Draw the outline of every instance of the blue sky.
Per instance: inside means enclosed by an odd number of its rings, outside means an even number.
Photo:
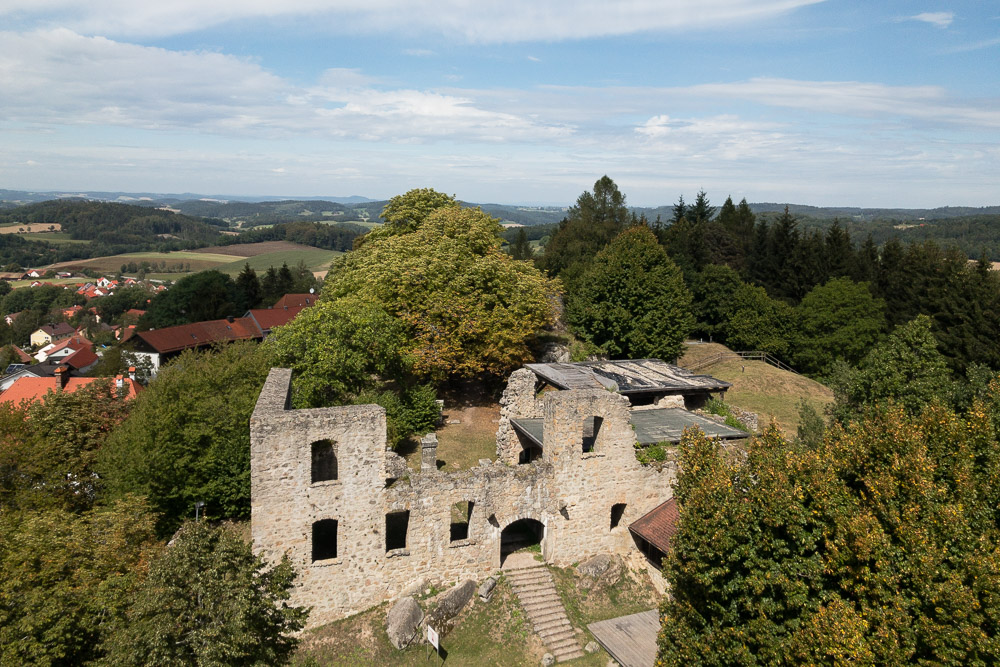
[[[569,204],[603,174],[612,176],[633,205],[667,204],[704,188],[716,204],[726,198],[827,205],[920,207],[1000,204],[1000,1],[679,0],[556,1],[494,0],[159,0],[0,0],[0,188],[42,190],[102,190],[296,196],[359,194],[379,199],[417,187],[433,187],[472,202]]]

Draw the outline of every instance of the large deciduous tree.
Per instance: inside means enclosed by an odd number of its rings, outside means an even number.
[[[963,418],[939,406],[914,416],[899,407],[870,412],[847,427],[837,425],[815,447],[792,447],[773,427],[750,443],[744,456],[727,456],[720,445],[697,434],[687,434],[681,444],[680,476],[676,488],[681,520],[664,567],[672,592],[663,602],[658,665],[887,664],[990,665],[1000,661],[998,598],[1000,594],[1000,520],[997,478],[1000,473],[1000,448],[997,437],[999,384],[993,383],[987,400],[978,402]]]
[[[613,358],[632,358],[655,357],[672,360],[679,355],[682,343],[694,324],[691,308],[691,295],[685,286],[681,273],[648,227],[641,225],[627,229],[596,255],[590,267],[582,274],[577,291],[570,298],[567,307],[568,320],[580,336],[596,345]]]
[[[180,279],[172,288],[153,299],[146,313],[139,322],[139,328],[160,328],[195,322],[219,319],[229,316],[240,316],[245,312],[247,307],[242,293],[238,290],[234,281],[227,275],[214,269],[193,274]]]
[[[852,365],[857,363],[874,345],[885,327],[884,302],[873,297],[867,284],[854,282],[848,278],[835,278],[824,285],[813,288],[795,308],[799,324],[799,332],[793,356],[799,370],[807,373],[826,374],[835,360],[840,359]]]

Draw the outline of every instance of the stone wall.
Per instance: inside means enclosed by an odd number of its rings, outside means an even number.
[[[599,553],[627,553],[635,548],[626,526],[672,496],[675,467],[645,468],[635,459],[627,398],[607,390],[551,391],[536,400],[534,375],[525,369],[514,373],[505,395],[498,437],[498,460],[465,471],[446,472],[425,464],[419,473],[386,470],[396,457],[386,452],[385,413],[380,406],[354,406],[309,410],[288,410],[290,370],[272,368],[251,420],[252,528],[255,551],[274,561],[287,552],[301,574],[292,597],[295,603],[313,606],[309,625],[325,623],[394,598],[421,580],[448,582],[468,578],[481,579],[499,568],[502,530],[518,519],[531,518],[545,525],[541,551],[546,560],[563,566]],[[543,457],[528,464],[517,464],[518,443],[508,420],[514,417],[544,418]],[[312,442],[332,440],[338,469],[337,480],[311,482]],[[313,522],[336,519],[337,557],[313,561]],[[410,512],[404,547],[386,551],[386,514],[400,511]],[[451,540],[452,506],[472,501],[467,538]],[[584,452],[584,431],[596,416],[600,420],[592,451]],[[618,525],[612,529],[612,506],[625,505]]]

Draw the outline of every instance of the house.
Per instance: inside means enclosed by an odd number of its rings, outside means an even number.
[[[38,351],[33,357],[39,362],[45,362],[51,360],[54,362],[65,362],[64,360],[75,355],[79,352],[86,350],[91,351],[89,356],[93,356],[92,349],[94,344],[77,334],[72,337],[47,345]],[[78,363],[73,366],[78,370],[81,370],[81,365]],[[89,359],[88,354],[78,358],[81,359]],[[96,355],[93,361],[96,364]]]
[[[317,299],[316,295],[312,293],[306,294],[287,294],[281,297],[271,308],[278,309],[289,307],[306,307],[315,304]]]
[[[496,457],[467,470],[438,469],[436,434],[421,438],[419,471],[411,470],[404,458],[387,448],[386,413],[378,404],[295,410],[289,408],[291,369],[271,369],[251,417],[251,532],[255,552],[274,562],[287,555],[301,576],[292,594],[294,604],[312,606],[309,625],[326,623],[399,597],[417,581],[446,582],[485,578],[502,566],[509,554],[523,546],[536,545],[541,560],[563,567],[599,554],[615,554],[659,577],[660,564],[649,564],[647,544],[666,549],[657,526],[670,518],[657,511],[671,501],[677,473],[676,455],[658,463],[640,463],[636,449],[656,443],[678,443],[686,427],[697,426],[708,436],[725,442],[745,438],[749,434],[685,409],[729,388],[729,384],[652,358],[585,364],[532,364],[512,373],[503,396],[496,438]]]
[[[243,317],[252,319],[262,331],[263,337],[267,337],[271,332],[273,328],[285,325],[293,319],[303,310],[303,306],[288,306],[280,308],[276,307],[265,309],[251,309]]]
[[[36,269],[31,269],[33,270],[29,270],[22,275],[22,279],[33,279],[42,277],[43,273]]]
[[[152,365],[152,373],[157,373],[162,363],[188,349],[197,349],[215,344],[243,340],[262,340],[265,334],[252,318],[231,318],[194,323],[154,330],[136,331],[132,337],[132,350],[138,356],[149,358]]]
[[[75,305],[62,310],[62,314],[68,319],[70,319],[77,315],[82,311],[83,311],[83,307],[79,305]]]
[[[91,385],[97,382],[107,382],[110,378],[93,378],[69,377],[69,369],[64,366],[58,366],[52,377],[21,377],[0,393],[0,402],[10,402],[16,405],[20,405],[24,402],[44,401],[45,397],[49,392],[60,391],[72,392]],[[119,376],[113,380],[112,391],[121,392],[126,400],[134,399],[137,395],[141,388],[134,378],[126,378]]]
[[[20,311],[15,313],[11,313],[5,316],[4,320],[8,326],[13,326],[16,320],[24,311]]]
[[[46,345],[69,337],[75,334],[75,329],[65,322],[61,322],[57,324],[51,324],[45,325],[31,334],[30,339],[31,345],[35,347],[41,347]]]
[[[56,277],[60,279],[68,279],[73,277],[73,274],[70,272],[58,272],[57,274],[56,272]]]

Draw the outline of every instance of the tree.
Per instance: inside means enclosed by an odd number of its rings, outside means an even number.
[[[726,343],[729,347],[739,350],[757,350],[766,352],[782,357],[786,357],[795,335],[795,311],[786,303],[770,298],[763,288],[746,284],[742,284],[733,294],[728,317],[721,327],[721,332]]]
[[[181,279],[170,289],[154,298],[139,324],[139,328],[160,328],[189,323],[219,319],[229,316],[242,316],[246,309],[246,305],[232,278],[216,270],[209,270],[190,275]]]
[[[405,194],[394,196],[389,200],[381,213],[381,217],[385,224],[385,228],[393,233],[403,233],[415,231],[427,218],[430,214],[442,208],[459,207],[454,195],[450,196],[430,188],[412,189]]]
[[[938,349],[938,344],[931,330],[931,319],[922,315],[910,322],[896,328],[888,338],[873,349],[863,358],[856,369],[834,385],[836,401],[835,415],[843,420],[877,404],[895,403],[914,415],[934,400],[945,401],[954,394],[953,382],[944,357]]]
[[[145,577],[150,559],[159,550],[153,532],[153,518],[145,504],[134,497],[80,514],[57,508],[0,511],[0,664],[87,664],[101,657],[100,642],[122,622],[139,584]]]
[[[510,244],[509,253],[514,260],[530,260],[534,258],[534,252],[528,240],[526,232],[523,227],[519,227],[514,242]]]
[[[540,265],[552,275],[560,276],[571,292],[575,278],[585,269],[587,263],[605,246],[628,226],[631,220],[624,196],[613,181],[606,174],[594,184],[593,192],[584,192],[579,197],[547,244],[540,259]]]
[[[287,605],[296,574],[286,555],[278,565],[269,568],[230,528],[213,526],[203,521],[186,523],[178,532],[171,546],[150,564],[149,575],[136,591],[124,624],[102,644],[107,653],[105,662],[112,665],[275,665],[288,663],[298,643],[295,633],[303,628],[309,610]]]
[[[361,248],[334,261],[323,289],[324,299],[336,300],[350,295],[377,304],[405,325],[416,374],[438,381],[451,377],[472,377],[484,373],[500,376],[532,357],[529,345],[543,328],[555,322],[552,299],[558,292],[558,284],[546,278],[529,263],[515,261],[501,251],[499,222],[478,209],[445,206],[430,214],[414,232],[371,238]]]
[[[1000,592],[1000,509],[996,476],[1000,470],[1000,450],[997,439],[999,383],[993,382],[988,396],[963,417],[937,406],[912,416],[900,407],[870,412],[849,426],[836,426],[812,447],[792,448],[773,427],[749,443],[745,456],[726,456],[719,444],[692,432],[682,440],[676,493],[681,519],[664,566],[672,592],[663,602],[658,665],[801,664],[992,664],[1000,660],[995,599]]]
[[[598,253],[591,265],[581,276],[580,287],[567,303],[567,318],[578,334],[599,347],[612,358],[634,358],[655,357],[671,360],[678,358],[684,340],[695,323],[691,311],[691,295],[685,286],[680,271],[667,255],[651,230],[645,226],[636,226],[626,230]]]
[[[851,365],[855,364],[873,347],[885,327],[884,302],[872,296],[867,284],[854,282],[845,277],[831,280],[824,285],[815,287],[807,294],[796,308],[799,325],[798,337],[793,357],[799,370],[806,373],[825,374],[836,359],[842,359]]]
[[[408,350],[409,337],[406,326],[375,303],[353,297],[345,297],[338,299],[323,299],[269,337],[265,344],[275,364],[294,369],[292,404],[298,409],[342,404],[376,402],[387,409],[389,443],[394,446],[412,433],[433,430],[440,413],[432,390],[416,381],[413,373],[414,357]]]
[[[691,282],[691,289],[693,297],[693,311],[697,322],[696,331],[707,336],[724,340],[723,326],[732,314],[733,304],[733,296],[744,284],[735,270],[727,266],[707,265],[703,271],[695,275]]]
[[[236,286],[248,308],[255,308],[261,303],[262,297],[262,290],[260,282],[254,269],[250,267],[249,262],[247,262],[242,270],[235,280]]]
[[[132,493],[148,498],[153,508],[162,514],[157,526],[162,534],[169,534],[192,509],[194,501],[205,501],[208,516],[243,519],[250,515],[250,444],[247,424],[271,365],[267,353],[253,342],[239,342],[209,351],[186,351],[161,369],[155,381],[135,399],[130,415],[111,435],[99,453],[97,467],[109,498],[117,498]]]

